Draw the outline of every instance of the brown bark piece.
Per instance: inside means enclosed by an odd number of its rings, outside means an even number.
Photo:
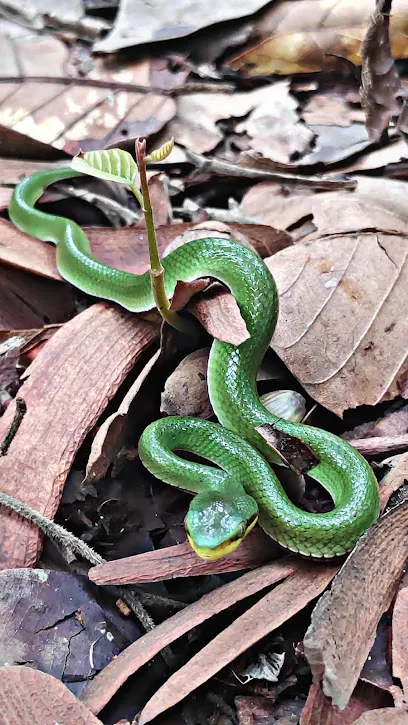
[[[396,708],[384,708],[382,709],[374,710],[363,714],[360,718],[353,723],[353,725],[408,725],[408,713]]]
[[[320,594],[324,590],[338,570],[337,566],[318,566],[304,562],[299,562],[297,571],[276,587],[256,604],[239,617],[199,652],[185,665],[172,675],[147,703],[141,713],[139,721],[140,725],[149,722],[158,715],[179,702],[191,692],[196,689],[244,651],[292,617]]]
[[[52,519],[58,506],[63,486],[76,452],[87,433],[92,427],[139,356],[158,335],[158,328],[132,314],[112,305],[100,302],[77,316],[57,332],[38,355],[26,374],[27,379],[18,392],[27,405],[27,411],[6,455],[0,458],[0,472],[3,491],[21,500]],[[0,568],[33,566],[36,560],[40,545],[40,535],[36,527],[3,508],[0,515]],[[7,433],[16,408],[14,402],[8,408],[0,423],[0,440]]]
[[[1,725],[57,725],[101,725],[101,721],[92,714],[68,689],[64,684],[52,676],[31,668],[23,666],[0,667],[0,719]]]
[[[186,608],[174,615],[132,644],[95,677],[81,695],[81,700],[95,713],[99,713],[119,688],[128,678],[166,646],[207,619],[252,594],[290,575],[302,565],[292,556],[282,560],[268,564],[244,575],[238,579],[214,590]]]
[[[393,677],[400,678],[405,697],[408,697],[408,575],[405,574],[397,595],[393,610],[392,637],[392,665]]]
[[[362,714],[366,712],[383,706],[389,704],[390,697],[385,693],[372,685],[359,681],[348,704],[344,710],[340,710],[332,704],[329,698],[324,695],[318,684],[312,683],[300,720],[300,725],[354,725],[356,719]]]
[[[88,484],[100,480],[106,473],[115,456],[122,446],[126,430],[126,426],[129,409],[147,376],[154,367],[160,355],[160,351],[157,351],[141,371],[123,399],[117,411],[108,417],[101,425],[94,438],[86,468],[86,475],[83,483]]]
[[[379,619],[388,606],[404,567],[408,554],[408,500],[385,515],[362,537],[342,568],[330,591],[320,599],[313,612],[311,624],[304,638],[305,653],[311,667],[314,681],[321,681],[324,694],[332,699],[333,704],[341,709],[345,708],[357,683],[360,672],[373,644]]]
[[[236,550],[226,557],[215,561],[206,561],[198,558],[187,542],[173,546],[111,561],[95,566],[88,573],[90,580],[99,585],[116,584],[139,584],[187,576],[221,573],[229,571],[237,571],[249,568],[255,568],[275,558],[277,554],[277,548],[274,543],[260,528],[256,528],[240,545]]]

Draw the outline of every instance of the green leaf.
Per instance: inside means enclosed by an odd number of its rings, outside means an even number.
[[[74,170],[96,177],[128,185],[135,187],[139,187],[139,177],[136,163],[129,152],[119,149],[112,149],[108,150],[101,150],[86,152],[84,153],[80,152],[72,159],[71,166]]]

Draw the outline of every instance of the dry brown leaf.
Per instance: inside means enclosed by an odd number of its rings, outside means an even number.
[[[357,720],[352,725],[408,725],[408,713],[396,708],[382,708],[384,709],[374,710],[364,714]]]
[[[200,322],[213,338],[236,345],[239,345],[249,338],[249,334],[245,322],[242,317],[237,303],[227,288],[217,285],[213,285],[208,291],[204,297],[192,300],[189,304],[187,308]]]
[[[295,558],[288,557],[282,560],[268,564],[244,575],[238,579],[214,590],[176,614],[132,644],[99,673],[82,693],[81,699],[91,711],[97,714],[107,703],[127,678],[157,654],[160,650],[209,618],[256,592],[291,575],[302,566]]]
[[[376,7],[371,19],[361,48],[362,62],[361,85],[361,101],[366,114],[366,125],[371,142],[379,141],[383,133],[388,127],[393,116],[398,116],[401,110],[401,103],[398,99],[401,95],[401,82],[391,54],[389,31],[390,13],[392,0],[376,0]]]
[[[400,586],[393,609],[392,634],[392,668],[393,676],[401,681],[405,697],[408,695],[408,575],[405,574]]]
[[[405,140],[394,140],[394,142],[376,149],[358,157],[358,158],[347,164],[344,170],[348,173],[351,172],[367,171],[381,168],[389,166],[396,165],[394,168],[399,170],[400,174],[400,178],[404,178],[403,166],[401,169],[401,162],[408,158],[408,149]],[[392,171],[387,169],[387,176],[393,176]],[[395,177],[398,178],[398,173]]]
[[[10,79],[9,83],[3,83],[3,94],[0,111],[0,123],[13,130],[72,154],[77,153],[79,149],[86,150],[88,143],[93,149],[123,142],[124,137],[147,136],[159,132],[174,115],[176,108],[174,100],[168,95],[146,91],[132,90],[132,86],[150,86],[149,78],[146,74],[146,60],[119,68],[106,66],[87,73],[86,81],[77,77],[79,69],[70,64],[69,52],[63,42],[52,36],[35,36],[19,38],[6,38],[2,35],[3,46],[1,77],[4,81]]]
[[[274,349],[312,397],[339,416],[346,409],[365,404],[372,405],[402,393],[400,386],[407,368],[408,319],[399,313],[407,304],[408,277],[406,219],[382,207],[374,199],[370,203],[352,195],[347,198],[329,194],[317,201],[317,197],[311,197],[314,223],[319,230],[307,238],[323,236],[308,244],[302,243],[283,251],[265,261],[276,279],[280,297],[280,313],[272,344]],[[379,233],[359,230],[376,229]]]
[[[119,269],[139,274],[145,272],[149,266],[147,237],[144,230],[131,227],[114,229],[101,227],[85,227],[84,229],[90,241],[93,254],[103,262]],[[55,265],[55,246],[40,241],[16,229],[10,222],[0,219],[0,261],[52,279],[62,280]],[[240,233],[264,258],[292,244],[287,234],[263,225],[249,224],[230,224],[231,234]],[[159,225],[156,230],[159,250],[161,256],[170,243],[182,237],[180,244],[184,243],[187,233],[191,233],[191,238],[200,238],[206,234],[204,230],[194,231],[196,227],[195,223]]]
[[[26,380],[18,393],[27,404],[27,411],[6,455],[0,459],[0,467],[3,490],[31,506],[41,513],[52,518],[58,506],[65,480],[75,455],[86,434],[92,427],[139,356],[158,335],[158,327],[142,320],[133,314],[104,303],[94,305],[78,315],[55,334],[39,354],[26,372]],[[0,515],[1,525],[0,567],[5,568],[32,566],[36,561],[41,538],[37,528],[28,522],[3,508]],[[8,430],[16,408],[13,402],[0,421],[0,440]]]
[[[8,666],[0,668],[0,697],[1,725],[57,725],[101,725],[101,721],[92,714],[86,706],[77,700],[64,684],[52,676],[31,668],[23,666]]]
[[[209,348],[202,348],[186,356],[168,378],[161,396],[160,412],[169,415],[200,417],[206,419],[211,418],[213,414],[212,407],[209,398],[207,384],[207,372],[209,352]]]
[[[220,573],[257,567],[277,557],[277,546],[258,526],[242,543],[235,551],[224,558],[214,561],[206,561],[198,558],[187,542],[181,544],[107,562],[89,569],[89,579],[99,585],[114,584],[139,584],[181,577]]]
[[[238,124],[236,128],[237,133],[244,133],[248,135],[250,148],[262,156],[280,164],[289,164],[291,159],[295,156],[302,156],[310,150],[314,137],[314,133],[305,123],[301,123],[297,111],[298,103],[289,92],[289,81],[283,81],[267,86],[268,94],[260,100],[245,120]]]
[[[39,280],[21,270],[14,269],[0,265],[0,329],[6,330],[13,329],[42,328],[45,318],[54,323],[64,322],[75,314],[75,297],[73,289],[48,279]]]
[[[350,86],[346,84],[344,85],[334,83],[332,87],[323,89],[313,93],[303,106],[301,114],[303,119],[311,126],[327,126],[332,125],[345,127],[350,126],[352,122],[356,122],[364,123],[365,119],[363,111],[352,106],[348,101],[347,90]]]
[[[301,135],[305,143],[313,135],[300,122],[295,110],[298,104],[290,95],[288,83],[284,82],[242,93],[201,93],[179,96],[177,100],[177,114],[165,129],[169,136],[174,136],[179,144],[191,149],[198,154],[213,150],[223,138],[223,133],[217,125],[217,121],[245,116],[251,112],[250,118],[247,122],[249,135],[259,139],[259,143],[263,148],[267,143],[267,129],[264,128],[265,124],[274,127],[273,139],[275,146],[279,144],[279,129],[283,140],[286,140],[285,149],[299,150],[296,144],[296,133]],[[287,129],[282,127],[282,112],[286,114],[285,121],[291,126]],[[279,98],[278,114],[275,108]]]
[[[295,3],[291,0],[285,0],[275,4],[260,15],[256,28],[256,33],[261,42],[245,50],[226,63],[237,70],[245,68],[251,76],[279,74],[284,75],[315,72],[323,69],[344,68],[344,61],[332,56],[345,58],[357,65],[361,64],[361,46],[373,9],[373,0],[361,0],[357,3],[347,0],[304,0]],[[406,38],[408,26],[408,0],[394,0],[391,21],[391,42],[393,57],[398,58],[407,57],[408,47]]]
[[[123,444],[128,413],[129,409],[146,378],[154,367],[160,355],[160,351],[157,351],[143,368],[123,399],[117,411],[109,416],[102,424],[99,428],[92,442],[92,445],[86,468],[86,474],[83,484],[88,484],[100,480],[106,473],[110,465]]]
[[[402,435],[408,432],[408,403],[400,408],[391,412],[387,412],[384,416],[370,422],[358,426],[351,430],[346,432],[341,437],[350,441],[354,439],[378,437],[390,437]]]
[[[373,644],[379,619],[388,607],[408,557],[408,501],[381,518],[358,543],[334,581],[331,590],[320,599],[313,612],[311,624],[304,638],[305,653],[312,670],[314,682],[322,682],[323,693],[332,699],[332,703],[341,709],[345,708],[357,683],[360,672]]]
[[[112,32],[93,46],[96,51],[111,52],[123,48],[161,40],[183,37],[201,29],[222,21],[237,19],[254,13],[265,5],[265,0],[241,0],[232,5],[228,2],[220,2],[212,7],[210,16],[206,6],[189,0],[180,0],[175,14],[173,5],[163,4],[157,0],[148,4],[140,0],[122,0],[120,7]]]
[[[299,562],[297,571],[275,588],[219,634],[186,664],[173,674],[146,704],[140,715],[139,724],[143,725],[182,700],[191,692],[200,686],[244,651],[292,617],[320,594],[324,590],[338,570],[337,566],[325,566],[317,567],[313,563]]]
[[[356,718],[368,711],[381,707],[389,703],[389,698],[384,692],[369,684],[359,681],[345,709],[341,711],[332,705],[330,699],[326,697],[316,683],[312,683],[300,720],[300,725],[354,725]]]
[[[400,488],[408,478],[408,453],[403,453],[398,456],[394,456],[385,462],[390,465],[390,469],[383,478],[380,483],[380,500],[381,510],[384,510],[392,494]]]

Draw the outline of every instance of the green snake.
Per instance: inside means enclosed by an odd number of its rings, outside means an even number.
[[[233,551],[249,532],[257,520],[271,538],[287,550],[311,557],[335,557],[348,552],[379,515],[379,499],[377,482],[369,464],[349,443],[324,430],[278,418],[265,408],[259,398],[256,386],[257,369],[270,343],[277,320],[278,298],[275,282],[268,268],[254,251],[228,239],[211,237],[192,241],[178,248],[163,259],[166,292],[170,299],[178,281],[189,282],[201,277],[213,277],[228,286],[236,300],[250,336],[248,340],[237,346],[214,339],[208,363],[208,386],[211,403],[221,425],[193,418],[173,417],[163,418],[149,425],[142,435],[139,444],[140,458],[148,470],[162,480],[194,494],[185,521],[188,538],[198,555],[206,559],[214,559]],[[62,277],[86,293],[112,301],[131,311],[140,312],[154,308],[149,272],[139,276],[107,266],[92,256],[89,241],[83,230],[71,220],[41,212],[34,205],[45,189],[51,183],[82,175],[71,169],[57,169],[37,173],[24,179],[15,189],[9,205],[9,217],[18,228],[42,240],[55,243],[57,267]],[[268,461],[276,462],[276,455],[257,428],[268,423],[275,431],[294,437],[311,448],[317,459],[308,474],[328,490],[335,507],[328,513],[316,514],[301,510],[288,498]],[[190,451],[207,460],[210,465],[186,460],[175,451]]]

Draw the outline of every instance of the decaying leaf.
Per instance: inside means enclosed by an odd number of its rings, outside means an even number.
[[[93,567],[89,572],[89,578],[98,585],[117,584],[138,584],[188,576],[200,576],[206,574],[218,574],[229,571],[238,571],[257,567],[275,558],[277,554],[277,548],[273,541],[257,527],[241,544],[234,552],[223,558],[215,561],[207,561],[199,559],[188,543],[180,544],[112,561]]]
[[[122,622],[114,607],[103,608],[91,595],[86,578],[74,576],[65,572],[40,569],[11,569],[0,573],[2,596],[0,604],[0,667],[29,662],[31,667],[38,669],[68,684],[69,689],[78,697],[88,680],[104,667],[122,650],[141,634],[138,627],[131,619]]]
[[[41,328],[45,318],[54,323],[66,322],[75,312],[75,298],[73,289],[68,286],[62,286],[58,283],[49,279],[39,280],[21,270],[8,267],[0,266],[0,329],[6,330],[11,329]]]
[[[184,358],[167,380],[162,394],[160,412],[169,415],[175,415],[199,417],[207,419],[213,415],[212,407],[209,399],[207,385],[207,373],[209,348],[203,348],[192,353]]]
[[[76,699],[64,684],[52,676],[39,671],[27,666],[9,666],[0,668],[0,705],[2,725],[102,725],[100,720],[93,715],[86,706]]]
[[[238,125],[235,131],[248,134],[250,148],[262,156],[280,164],[288,164],[292,158],[302,156],[310,151],[314,137],[314,133],[305,123],[301,123],[297,111],[298,103],[289,92],[289,81],[281,81],[268,87],[268,95],[261,99],[245,120]]]
[[[375,710],[365,713],[357,720],[352,725],[408,725],[408,712],[394,708],[382,708],[384,709]]]
[[[155,41],[182,37],[213,24],[224,21],[242,17],[256,12],[265,4],[265,0],[241,0],[233,6],[228,2],[222,2],[213,7],[210,17],[205,6],[186,0],[182,0],[177,7],[176,14],[173,6],[161,3],[157,1],[146,4],[142,0],[124,0],[121,4],[113,30],[108,36],[95,44],[95,51],[110,52],[127,47]]]
[[[260,16],[256,26],[256,36],[261,38],[261,42],[246,49],[226,63],[236,69],[246,69],[251,76],[280,74],[284,75],[316,72],[323,69],[344,68],[343,62],[338,58],[345,58],[357,65],[361,64],[361,46],[373,9],[373,0],[361,0],[357,3],[353,3],[348,0],[340,0],[328,3],[324,0],[304,0],[294,3],[290,0],[275,3]],[[391,41],[392,53],[395,58],[406,57],[408,52],[406,37],[408,18],[408,0],[394,0],[391,21]]]
[[[392,5],[392,0],[376,0],[376,7],[371,19],[361,50],[362,60],[361,87],[361,101],[366,113],[366,125],[371,141],[375,142],[380,139],[384,131],[388,128],[392,116],[398,116],[401,110],[401,103],[399,99],[401,95],[401,82],[391,54],[389,31],[390,13]]]
[[[339,415],[346,409],[365,404],[373,405],[382,400],[392,398],[401,393],[400,385],[407,368],[408,319],[399,313],[408,303],[405,299],[408,282],[406,223],[404,218],[373,202],[364,206],[358,198],[328,199],[326,194],[314,207],[314,222],[319,231],[308,237],[325,237],[284,250],[266,261],[276,280],[280,297],[280,313],[272,344],[275,350],[313,398]],[[380,230],[371,233],[362,229]]]
[[[392,635],[392,666],[393,676],[401,681],[405,697],[408,695],[408,577],[406,573],[400,586],[393,609]]]
[[[154,367],[161,351],[157,351],[146,364],[123,399],[117,411],[108,417],[99,428],[93,440],[90,454],[87,462],[86,471],[86,475],[84,481],[86,485],[99,480],[105,475],[110,465],[123,444],[128,413],[130,407],[133,403],[141,386]]]
[[[95,64],[85,81],[79,77],[75,80],[78,70],[70,61],[69,52],[66,45],[55,37],[38,35],[33,37],[12,38],[1,36],[3,54],[1,73],[3,91],[0,97],[0,123],[9,128],[72,154],[90,148],[112,146],[122,141],[124,136],[149,136],[160,131],[173,116],[177,107],[171,96],[149,91],[151,64],[143,60],[117,68]],[[135,90],[145,85],[146,90]]]
[[[158,327],[116,307],[101,302],[78,315],[57,332],[38,355],[26,373],[27,379],[19,392],[27,407],[27,411],[6,455],[0,459],[0,467],[3,490],[52,518],[58,506],[64,483],[74,457],[86,434],[90,430],[136,360],[158,335]],[[1,509],[1,566],[5,568],[31,566],[36,562],[41,538],[37,528],[14,514]],[[15,408],[14,404],[9,406],[0,423],[0,438],[4,437],[11,423]]]
[[[214,284],[204,297],[197,299],[193,299],[189,304],[187,309],[197,318],[213,338],[236,345],[239,345],[249,338],[249,334],[245,322],[242,317],[237,303],[227,288]]]
[[[321,567],[317,573],[313,566],[313,578],[309,566],[290,557],[257,569],[215,590],[167,620],[131,645],[95,677],[83,694],[81,699],[94,713],[98,713],[125,680],[165,646],[208,618],[255,592],[289,576],[283,588],[277,587],[217,637],[173,676],[178,681],[183,674],[182,687],[178,697],[175,691],[171,694],[166,686],[165,697],[160,710],[161,688],[148,704],[150,711],[142,711],[146,722],[154,717],[153,712],[156,708],[161,712],[171,706],[170,699],[174,699],[173,705],[182,699],[192,690],[199,686],[251,644],[285,621],[309,601],[318,595],[334,575],[336,569],[332,567]],[[242,641],[242,634],[245,630],[248,641]],[[190,676],[195,678],[190,682],[186,681]],[[192,665],[194,670],[186,671]]]
[[[358,543],[335,580],[330,591],[320,599],[313,612],[311,624],[304,638],[305,653],[312,670],[315,683],[322,682],[322,689],[325,695],[331,698],[333,704],[341,709],[345,708],[357,683],[360,672],[374,641],[378,621],[388,606],[397,586],[408,555],[408,502],[404,502],[381,518]]]
[[[369,684],[359,681],[345,709],[341,711],[332,705],[330,698],[326,697],[316,683],[312,683],[308,695],[300,720],[300,725],[355,725],[357,718],[364,713],[390,704],[390,697],[386,695],[383,691]]]

